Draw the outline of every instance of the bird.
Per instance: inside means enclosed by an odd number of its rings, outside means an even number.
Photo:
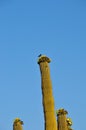
[[[43,54],[39,54],[38,57],[41,57],[42,55]]]
[[[21,119],[17,118],[16,117],[13,123],[13,130],[23,130],[22,124],[23,126],[23,121]]]

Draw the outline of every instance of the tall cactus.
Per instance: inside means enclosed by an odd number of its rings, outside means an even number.
[[[16,118],[13,123],[13,130],[23,130],[22,124],[23,126],[23,121],[22,121],[18,118]]]
[[[45,130],[57,130],[57,124],[55,114],[54,104],[54,100],[52,92],[52,85],[50,75],[50,71],[48,63],[50,63],[51,60],[47,57],[44,55],[40,55],[39,60],[38,58],[38,63],[40,67],[41,77],[42,94],[43,100],[42,99],[43,103],[44,116],[45,122]]]

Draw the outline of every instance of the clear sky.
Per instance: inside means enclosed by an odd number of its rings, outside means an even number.
[[[85,130],[86,128],[86,67],[86,1],[84,0],[39,0],[0,0],[0,130],[12,130],[12,125],[14,118],[19,117],[24,121],[24,130],[44,130],[44,120],[42,102],[41,81],[40,76],[40,72],[39,67],[37,63],[37,58],[40,53],[45,54],[53,60],[50,64],[51,76],[53,88],[53,93],[55,101],[55,109],[64,108],[69,112],[68,116],[72,118],[73,122],[72,128],[75,130]]]

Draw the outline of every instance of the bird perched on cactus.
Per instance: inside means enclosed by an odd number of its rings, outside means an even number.
[[[16,118],[13,123],[13,130],[23,130],[22,124],[23,126],[23,121],[18,118]]]

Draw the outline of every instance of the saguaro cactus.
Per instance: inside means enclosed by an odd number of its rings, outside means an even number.
[[[52,85],[50,75],[50,71],[48,63],[50,63],[51,60],[47,57],[44,55],[40,55],[39,60],[38,58],[38,63],[40,67],[41,77],[42,94],[43,100],[42,99],[43,103],[44,112],[45,126],[45,130],[57,130],[57,124],[55,114],[54,104],[54,100],[52,92]]]
[[[57,116],[58,120],[57,119],[58,126],[58,130],[70,130],[68,128],[68,124],[66,114],[68,114],[68,112],[67,111],[63,109],[59,109],[57,112]]]
[[[16,118],[13,123],[13,130],[23,130],[22,124],[23,126],[23,121],[22,121],[18,118]]]

